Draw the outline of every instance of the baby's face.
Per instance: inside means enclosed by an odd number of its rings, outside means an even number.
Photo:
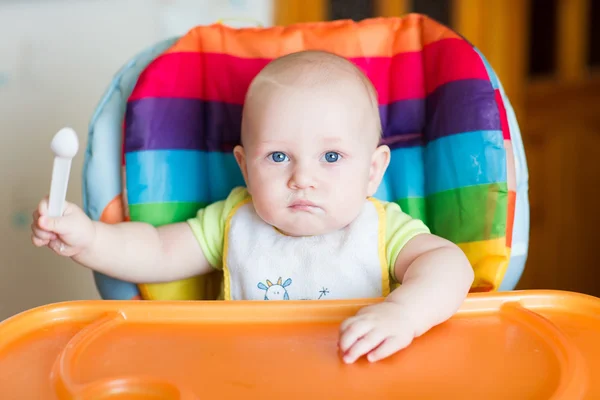
[[[236,154],[246,178],[247,186],[257,213],[262,219],[284,233],[293,236],[307,236],[323,234],[344,227],[357,217],[367,197],[375,192],[379,183],[377,151],[378,134],[375,130],[371,112],[363,101],[355,101],[353,89],[337,91],[326,89],[270,88],[260,100],[254,101],[245,126],[249,131],[245,137],[243,160]]]

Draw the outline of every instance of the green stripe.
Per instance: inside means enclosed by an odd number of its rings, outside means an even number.
[[[400,207],[403,212],[411,216],[412,218],[419,219],[427,225],[426,204],[424,198],[417,197],[415,198],[405,198],[397,200],[396,202]]]
[[[414,218],[420,219],[430,228],[433,233],[443,237],[455,243],[462,243],[492,239],[505,236],[506,232],[507,202],[507,187],[506,183],[465,187],[434,194],[425,198],[407,198],[396,200],[402,210]],[[171,203],[154,203],[130,205],[129,209],[131,220],[146,222],[155,226],[184,221],[195,216],[199,209],[205,207],[207,203],[189,202],[173,202]]]
[[[460,188],[437,193],[427,197],[427,212],[430,230],[435,234],[443,237],[455,243],[462,243],[493,239],[504,236],[506,232],[507,204],[507,195],[508,191],[506,183],[497,183],[493,184],[481,185]]]
[[[131,220],[145,222],[158,226],[176,222],[181,222],[194,217],[199,209],[204,207],[208,204],[203,203],[189,202],[175,202],[171,203],[152,203],[129,205]],[[404,212],[417,219],[421,219],[427,225],[427,219],[425,207],[425,198],[404,198],[396,201]]]
[[[155,226],[159,226],[171,223],[183,222],[190,218],[194,217],[199,209],[205,207],[206,203],[188,202],[173,202],[169,203],[152,203],[129,205],[130,217],[132,221],[136,221],[145,222]]]

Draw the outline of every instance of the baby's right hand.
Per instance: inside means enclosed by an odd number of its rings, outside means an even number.
[[[94,240],[95,234],[95,229],[94,222],[85,214],[81,208],[71,203],[66,202],[63,216],[52,218],[48,216],[48,198],[46,197],[39,203],[38,208],[33,212],[32,233],[32,241],[34,245],[38,247],[47,246],[60,255],[71,257],[77,255],[91,246]]]

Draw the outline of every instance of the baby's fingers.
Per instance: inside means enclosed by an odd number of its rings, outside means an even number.
[[[34,221],[31,225],[33,236],[39,239],[47,241],[56,239],[57,237],[56,233],[50,232],[40,228],[36,221]]]
[[[375,328],[368,333],[356,342],[354,344],[346,353],[344,356],[344,362],[348,364],[352,363],[378,346],[385,340],[385,336],[383,334],[380,329]]]
[[[390,356],[406,347],[411,343],[412,339],[410,336],[406,335],[407,336],[397,336],[389,337],[385,340],[376,348],[367,355],[368,362],[375,362],[381,360]]]
[[[34,235],[36,234],[32,234],[31,237],[32,243],[37,247],[42,247],[48,245],[49,241],[50,240],[40,238],[36,236]]]
[[[347,324],[342,324],[340,331],[340,335],[339,346],[342,352],[346,353],[349,348],[359,339],[365,335],[371,330],[373,326],[371,322],[365,319],[358,317],[352,317]]]
[[[45,196],[40,202],[34,214],[37,213],[37,217],[34,216],[35,219],[39,218],[39,216],[48,214],[48,207],[49,197]]]

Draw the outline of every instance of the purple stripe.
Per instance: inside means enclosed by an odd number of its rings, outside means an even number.
[[[174,149],[183,149],[228,152],[239,142],[242,106],[220,102],[175,98],[146,98],[128,102],[125,121],[125,152],[145,150]],[[501,129],[498,109],[493,88],[489,81],[481,80],[464,80],[444,84],[425,99],[403,100],[379,107],[382,120],[384,142],[392,148],[403,148],[417,146],[444,136],[465,132]],[[426,116],[429,122],[425,126]]]
[[[476,131],[501,130],[501,121],[493,87],[489,80],[473,79],[469,79],[445,83],[427,97],[426,108],[427,123],[424,129],[425,140],[429,142],[442,137],[454,134]]]
[[[131,152],[145,150],[182,149],[230,152],[239,142],[239,137],[242,109],[242,105],[205,101],[194,99],[166,98],[146,98],[128,103],[125,118],[125,152]]]
[[[425,99],[398,100],[388,105],[380,105],[379,108],[382,124],[383,134],[383,142],[392,148],[403,148],[423,145],[423,138],[421,133],[425,122]]]
[[[239,143],[239,137],[242,109],[240,105],[191,99],[167,98],[145,98],[128,103],[125,118],[125,149],[126,153],[144,150],[181,149],[228,152]],[[386,105],[379,106],[384,128],[384,142],[392,148],[410,147],[423,144],[420,132],[423,123],[424,111],[424,100],[405,100]],[[394,119],[389,119],[389,115],[395,115]]]

